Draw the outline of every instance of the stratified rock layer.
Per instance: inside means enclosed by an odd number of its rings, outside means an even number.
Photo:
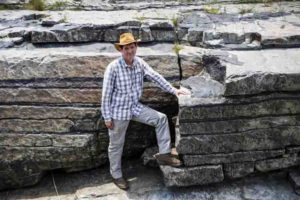
[[[103,122],[100,111],[103,74],[107,65],[119,56],[112,44],[95,44],[74,47],[48,48],[34,48],[30,50],[20,49],[2,50],[0,60],[0,103],[0,153],[1,182],[0,189],[19,187],[36,184],[47,170],[62,169],[69,172],[89,169],[107,163],[108,134]],[[138,54],[169,81],[176,86],[179,80],[179,69],[176,54],[171,51],[171,45],[166,44],[162,50],[160,45],[149,48],[140,48]],[[133,121],[129,126],[124,151],[124,156],[131,156],[141,154],[145,148],[156,144],[154,128]],[[144,103],[168,114],[170,118],[176,114],[177,109],[176,97],[163,91],[150,82],[145,82],[145,87],[142,99]],[[105,46],[106,52],[96,50]],[[86,51],[87,49],[96,51]]]
[[[263,172],[299,165],[299,110],[300,85],[299,68],[299,49],[289,47],[300,47],[299,12],[300,8],[297,2],[279,2],[268,6],[264,4],[242,5],[227,3],[220,5],[207,5],[202,1],[183,2],[173,1],[138,1],[93,1],[87,0],[71,1],[56,6],[56,11],[5,10],[0,12],[0,49],[5,49],[0,51],[0,169],[0,189],[30,185],[36,183],[47,170],[60,169],[71,172],[95,167],[107,162],[107,150],[108,140],[107,131],[101,119],[100,104],[103,76],[106,65],[119,56],[111,43],[117,42],[121,33],[132,32],[135,37],[141,40],[140,46],[149,45],[148,47],[139,47],[138,55],[142,57],[157,71],[175,86],[182,79],[181,85],[192,90],[192,97],[180,97],[180,108],[176,138],[177,149],[185,164],[184,168],[161,167],[168,186],[183,186],[212,183],[242,177],[258,171]],[[126,156],[134,155],[156,143],[154,128],[135,123],[130,123],[124,152]],[[152,83],[146,82],[142,102],[166,113],[171,118],[177,114],[177,98],[155,87]],[[29,1],[8,0],[1,3],[19,8]],[[52,5],[54,1],[46,1],[47,6]],[[288,49],[271,49],[281,47]]]
[[[178,180],[165,178],[167,185],[188,185],[207,184],[207,180],[201,181],[201,176],[194,173],[195,169],[203,169],[204,174],[210,174],[209,166],[223,165],[221,173],[225,180],[239,178],[255,173],[282,169],[300,165],[300,158],[298,154],[300,145],[300,88],[298,81],[300,74],[299,61],[299,49],[282,49],[284,50],[242,51],[232,51],[227,54],[221,54],[217,51],[212,51],[205,53],[215,60],[215,68],[225,67],[226,71],[224,73],[225,81],[216,81],[215,77],[211,71],[204,67],[203,73],[182,81],[182,85],[191,90],[191,95],[179,97],[179,112],[176,136],[176,148],[184,163],[182,169],[162,169],[166,178],[179,171],[184,171],[185,176],[176,176],[186,184],[184,184]],[[210,182],[218,182],[224,180],[211,177]]]

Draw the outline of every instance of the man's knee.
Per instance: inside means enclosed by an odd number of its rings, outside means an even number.
[[[115,151],[119,150],[123,148],[125,142],[120,142],[110,141],[109,143],[109,147],[108,145],[109,150],[114,151]]]
[[[168,119],[166,114],[162,113],[160,113],[159,118],[159,124],[163,124],[167,123]]]

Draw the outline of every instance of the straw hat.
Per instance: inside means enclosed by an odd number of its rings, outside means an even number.
[[[119,43],[115,43],[114,45],[117,50],[120,51],[121,49],[120,45],[121,46],[123,46],[128,44],[135,43],[139,42],[141,40],[135,40],[133,35],[131,34],[133,33],[124,33],[120,35]]]

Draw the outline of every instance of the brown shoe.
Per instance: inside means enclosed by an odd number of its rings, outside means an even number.
[[[174,167],[178,167],[182,166],[182,162],[180,161],[178,156],[177,155],[173,155],[169,153],[165,154],[155,154],[154,157],[157,161],[159,165],[168,165]]]
[[[123,190],[127,190],[129,187],[128,183],[122,176],[121,178],[115,179],[113,179],[114,184],[118,187]]]

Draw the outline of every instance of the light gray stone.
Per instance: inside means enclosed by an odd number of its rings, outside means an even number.
[[[281,149],[286,146],[293,145],[299,145],[300,141],[299,134],[299,126],[283,126],[281,127],[264,129],[250,130],[245,132],[232,134],[208,135],[202,135],[182,137],[182,134],[176,148],[179,154],[200,154],[223,153],[229,153],[241,151],[264,150],[270,150]]]
[[[181,85],[192,90],[192,94],[190,94],[194,97],[206,98],[207,97],[216,97],[220,96],[224,93],[224,89],[225,89],[223,85],[217,81],[213,80],[207,73],[203,73],[203,74],[196,76],[191,77],[181,82]]]
[[[0,113],[0,119],[8,119],[6,118],[12,119],[16,118],[21,119],[50,119],[48,118],[55,119],[71,119],[94,118],[99,118],[101,117],[100,110],[99,108],[87,107],[77,107],[73,106],[65,107],[40,106],[11,105],[2,105],[0,108],[1,112]]]
[[[299,156],[298,158],[296,154],[287,154],[286,157],[270,159],[260,161],[256,161],[255,165],[255,169],[261,172],[266,172],[274,170],[282,169],[299,165],[300,163],[300,161]]]
[[[182,98],[179,98],[179,103],[181,103],[180,113],[180,118],[181,122],[188,121],[207,121],[231,119],[244,118],[256,117],[288,115],[294,115],[300,113],[299,100],[300,97],[298,93],[292,94],[288,94],[273,93],[265,95],[245,98],[232,98],[234,99],[227,98],[219,101],[212,99],[206,103],[207,102],[203,102],[189,106],[186,106],[181,102]]]
[[[96,124],[97,120],[93,119],[76,120],[62,119],[45,119],[41,120],[23,119],[4,119],[0,120],[0,132],[3,133],[7,132],[30,133],[36,133],[45,132],[60,133],[76,131],[96,131],[97,129]]]
[[[299,91],[300,87],[299,78],[299,72],[295,72],[294,74],[271,73],[253,72],[252,73],[239,75],[235,75],[227,78],[226,85],[225,96],[243,95],[252,94],[257,94],[265,92],[288,91],[288,92]]]
[[[232,179],[234,179],[244,177],[250,174],[254,173],[254,162],[244,162],[242,163],[229,163],[224,165],[224,174],[225,178]]]
[[[147,25],[143,25],[145,26],[141,26],[141,29],[139,33],[139,39],[143,42],[150,42],[154,41],[154,39],[152,35],[150,27]]]
[[[276,150],[272,151],[255,151],[241,152],[237,152],[225,154],[218,154],[198,155],[182,155],[185,166],[194,166],[210,164],[232,163],[241,162],[247,162],[266,159],[267,158],[277,157],[283,155],[285,152],[285,150]]]
[[[180,64],[182,72],[182,78],[185,79],[191,76],[194,76],[200,73],[201,73],[205,66],[203,65],[202,56],[209,52],[205,49],[181,45],[180,47],[182,48],[179,52]]]
[[[202,166],[192,167],[176,168],[169,166],[160,165],[160,168],[162,172],[163,172],[165,185],[168,187],[173,186],[184,186],[199,185],[203,185],[211,183],[215,183],[223,181],[224,177],[221,165],[212,165]]]
[[[238,61],[237,63],[227,63],[226,68],[226,85],[225,96],[256,94],[264,92],[289,91],[300,91],[299,80],[300,71],[299,67],[299,49],[295,48],[295,49],[276,50],[252,51],[231,51],[230,54],[237,57]]]
[[[185,123],[180,123],[180,132],[183,136],[188,135],[192,136],[195,135],[199,136],[204,135],[215,135],[238,134],[246,134],[252,131],[259,131],[266,130],[266,133],[272,128],[276,129],[284,126],[299,126],[300,120],[299,122],[300,115],[294,115],[290,116],[286,116],[266,117],[241,118],[237,118],[221,120],[215,120],[192,122],[185,121]]]
[[[105,69],[109,63],[120,56],[121,54],[114,50],[113,44],[106,44],[102,45],[85,45],[76,47],[46,48],[36,48],[28,50],[22,50],[16,49],[1,51],[0,66],[0,80],[16,80],[21,79],[23,80],[45,78],[53,79],[52,82],[56,82],[63,78],[103,78]],[[141,57],[152,67],[168,79],[179,80],[179,68],[176,54],[171,51],[172,46],[166,44],[163,50],[160,45],[155,45],[151,47],[139,47],[137,54]],[[86,52],[85,48],[89,48],[90,52]]]
[[[203,38],[203,31],[202,29],[192,28],[190,29],[188,29],[187,37],[187,41],[193,46],[200,46],[199,42],[200,43],[201,43]]]

